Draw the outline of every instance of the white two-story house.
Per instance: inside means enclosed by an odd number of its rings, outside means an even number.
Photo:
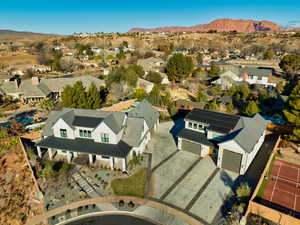
[[[144,101],[128,112],[113,112],[97,110],[74,109],[66,108],[60,111],[51,111],[45,127],[42,131],[43,139],[36,144],[39,157],[42,157],[47,152],[51,161],[56,155],[65,156],[68,162],[75,161],[80,158],[88,158],[90,164],[97,162],[107,167],[114,169],[120,169],[125,172],[128,163],[132,158],[133,154],[142,154],[146,145],[151,137],[151,131],[156,129],[159,122],[159,112],[153,108],[149,102]]]
[[[181,150],[185,150],[199,155],[203,157],[214,152],[217,154],[217,166],[243,175],[247,170],[255,157],[264,141],[265,135],[266,121],[258,114],[251,118],[205,110],[193,109],[185,118],[185,127],[178,133],[178,148]]]
[[[223,73],[217,78],[216,78],[210,83],[220,85],[222,90],[229,90],[232,86],[237,84],[240,82],[246,82],[251,85],[253,84],[257,84],[262,85],[266,87],[276,87],[276,83],[272,81],[272,71],[271,69],[267,69],[251,67],[242,67],[240,68],[234,68]]]

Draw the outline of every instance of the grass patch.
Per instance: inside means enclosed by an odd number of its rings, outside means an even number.
[[[267,180],[264,178],[261,184],[256,196],[260,198],[262,198],[265,190],[265,188],[267,184]],[[276,158],[282,158],[282,155],[278,153],[275,153],[272,159],[269,167],[267,171],[266,176],[268,176],[272,170],[273,164]]]
[[[115,194],[120,196],[124,195],[125,196],[129,196],[144,197],[144,193],[145,187],[147,180],[147,168],[143,168],[131,176],[127,178],[123,178],[116,179],[111,182],[111,186]]]

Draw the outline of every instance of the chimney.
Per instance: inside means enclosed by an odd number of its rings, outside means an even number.
[[[39,78],[37,77],[32,77],[31,80],[33,85],[38,85],[39,83]]]

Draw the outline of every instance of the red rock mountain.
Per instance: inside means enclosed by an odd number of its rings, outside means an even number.
[[[134,28],[129,31],[130,33],[137,32],[143,32],[147,31],[154,32],[194,32],[201,31],[206,32],[210,30],[216,30],[219,32],[226,32],[233,31],[249,33],[250,32],[265,32],[280,31],[281,29],[277,24],[269,21],[244,20],[228,19],[218,19],[206,24],[202,24],[194,26],[188,27],[163,27],[147,29],[139,28]]]

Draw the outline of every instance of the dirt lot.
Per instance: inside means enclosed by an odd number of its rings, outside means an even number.
[[[36,56],[30,55],[18,55],[14,56],[1,56],[0,58],[0,62],[5,63],[3,64],[14,65],[18,65],[33,64],[37,64]]]
[[[27,166],[20,144],[18,143],[9,149],[4,151],[0,152],[0,218],[0,224],[11,225],[24,225],[28,218],[43,212],[42,211],[42,201],[40,201],[37,190],[36,189],[29,169]],[[2,139],[0,144],[3,144],[4,141],[9,141],[10,137],[9,139]]]

